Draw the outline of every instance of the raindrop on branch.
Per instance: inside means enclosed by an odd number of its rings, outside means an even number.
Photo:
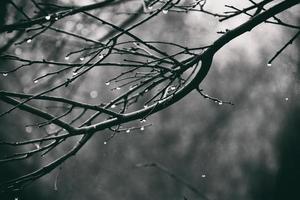
[[[146,119],[142,119],[141,118],[140,123],[142,123],[146,122]]]
[[[9,74],[7,73],[6,73],[1,74],[5,77]]]
[[[48,14],[45,18],[46,20],[50,20],[51,18],[50,14],[49,16]]]
[[[108,86],[110,85],[110,82],[106,82],[105,85]]]
[[[151,10],[154,8],[151,6],[149,6],[148,9]]]
[[[67,56],[66,55],[65,60],[69,60],[69,58],[71,57]]]
[[[132,130],[128,129],[127,128],[126,133],[130,133],[130,131]]]
[[[285,101],[288,101],[290,99],[287,97],[286,96]]]
[[[38,83],[38,80],[34,80],[34,83]]]
[[[110,108],[116,108],[116,105],[114,104],[110,106],[112,107]]]
[[[270,67],[273,65],[271,63],[267,63],[267,66]]]
[[[139,129],[142,131],[146,130],[145,129],[145,127],[143,126]]]
[[[30,43],[32,42],[32,39],[29,39],[25,42]]]
[[[40,145],[37,143],[34,144],[37,149],[40,149]]]
[[[106,145],[107,143],[107,141],[103,141],[105,142],[102,144]]]
[[[82,62],[85,58],[84,57],[80,57],[80,59]]]
[[[168,12],[168,10],[163,10],[163,12],[162,10],[163,14],[167,14]]]
[[[101,53],[99,56],[100,59],[103,59],[104,57],[103,53],[102,55]]]
[[[221,101],[219,101],[218,104],[221,105],[224,103]]]

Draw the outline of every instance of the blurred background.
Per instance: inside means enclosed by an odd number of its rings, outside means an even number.
[[[224,200],[241,199],[246,200],[297,199],[300,174],[300,135],[300,97],[299,38],[291,45],[268,67],[267,62],[296,32],[294,30],[271,24],[261,24],[252,31],[237,38],[218,52],[215,57],[211,70],[201,86],[209,95],[234,102],[234,106],[217,104],[202,97],[197,93],[193,92],[176,104],[148,118],[147,122],[153,124],[142,131],[135,131],[129,134],[120,134],[105,144],[109,132],[99,132],[86,144],[76,156],[71,158],[58,169],[36,181],[19,195],[19,199],[70,199],[74,200],[87,199],[157,199],[200,199],[197,195],[183,185],[156,168],[146,167],[137,168],[135,164],[153,162],[160,163],[171,172],[184,179],[212,200]],[[221,35],[215,32],[236,27],[249,18],[242,16],[220,23],[217,18],[196,12],[186,13],[169,12],[160,15],[132,32],[146,40],[156,40],[173,42],[190,47],[196,47],[210,44]],[[67,53],[77,48],[84,47],[86,43],[54,32],[49,30],[29,43],[18,45],[11,45],[8,49],[1,48],[1,53],[15,55],[28,59],[62,61]],[[105,101],[114,96],[104,83],[115,74],[114,70],[98,68],[92,71],[69,87],[64,88],[52,94],[94,104]],[[40,64],[19,70],[6,76],[0,76],[0,89],[19,92],[36,93],[60,82],[66,74],[58,75],[34,84],[33,79],[52,70],[51,66]],[[41,128],[25,126],[42,121],[38,118],[21,111],[14,111],[8,115],[0,118],[0,139],[17,140],[33,138],[54,130],[58,127],[51,125]],[[1,181],[27,173],[54,159],[71,144],[68,144],[49,153],[47,158],[34,157],[23,162],[14,162],[0,166],[0,177]],[[93,39],[99,39],[111,30],[101,24],[93,23],[82,15],[75,15],[58,22],[57,26]],[[134,12],[141,1],[134,1],[109,8],[98,15],[117,24],[125,18],[128,12]],[[1,1],[1,25],[22,19],[21,14],[14,11],[7,1]],[[207,1],[205,8],[220,13],[225,11],[224,5],[229,4],[241,8],[251,4],[247,1],[223,1]],[[299,5],[278,16],[288,23],[299,24]],[[96,1],[62,0],[52,0],[46,2],[61,5],[85,5]],[[10,38],[16,37],[18,42],[29,34],[5,33],[0,36],[0,40],[3,44]],[[20,64],[0,59],[0,70],[12,69]],[[15,1],[33,16],[33,6],[29,1]],[[14,151],[14,148],[0,147],[1,155]],[[1,113],[10,107],[1,101],[0,107]],[[69,62],[77,62],[79,57],[72,57]],[[173,50],[161,46],[167,53]]]

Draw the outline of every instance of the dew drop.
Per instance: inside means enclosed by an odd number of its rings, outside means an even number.
[[[270,67],[273,65],[271,63],[267,63],[267,66]]]
[[[286,96],[285,101],[288,101],[290,99],[287,97]]]
[[[34,80],[34,83],[38,83],[38,80]]]
[[[58,17],[55,17],[56,22],[58,19]]]
[[[154,8],[151,6],[149,6],[148,9],[151,10]]]
[[[162,10],[163,14],[167,14],[168,12],[168,10],[163,10],[163,12]]]
[[[130,131],[132,130],[128,129],[127,128],[126,133],[130,133]]]
[[[69,60],[69,58],[71,57],[67,56],[66,55],[65,60]]]
[[[202,174],[201,177],[204,178],[207,176],[204,174]]]
[[[9,74],[7,73],[6,73],[1,74],[5,77]]]
[[[120,90],[121,88],[120,87],[116,87],[116,90]]]
[[[48,14],[45,18],[46,20],[50,20],[51,18],[50,14],[49,16]]]
[[[148,106],[149,105],[144,105],[144,108],[147,108]]]
[[[32,39],[29,39],[25,42],[30,43],[32,42]]]
[[[139,129],[142,131],[146,130],[145,129],[145,127],[143,126]]]
[[[224,103],[221,101],[217,103],[220,105],[222,105]]]
[[[84,57],[80,57],[80,59],[82,62],[85,58]]]
[[[146,88],[144,92],[146,93],[150,90],[147,89]]]
[[[106,145],[107,143],[107,141],[103,141],[105,142],[102,144]]]
[[[142,123],[146,122],[146,119],[142,119],[141,118],[140,123]]]
[[[114,104],[110,106],[112,107],[110,108],[116,108],[116,105]]]
[[[106,82],[105,85],[108,86],[110,85],[110,82]]]
[[[73,71],[72,75],[75,76],[79,73],[75,71]]]
[[[103,59],[104,57],[103,53],[102,55],[101,53],[99,56],[100,59]]]

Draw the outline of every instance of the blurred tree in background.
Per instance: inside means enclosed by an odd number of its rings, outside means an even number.
[[[298,0],[227,1],[185,0],[114,0],[96,1],[63,0],[39,1],[1,0],[0,5],[0,103],[0,199],[212,199],[296,199],[299,176],[299,96],[300,92],[299,75],[299,11]]]

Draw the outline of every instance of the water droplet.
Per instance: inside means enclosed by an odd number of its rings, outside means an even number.
[[[144,105],[144,108],[147,108],[148,106],[149,105]]]
[[[90,94],[91,98],[96,98],[98,96],[98,92],[95,90],[91,91]]]
[[[56,22],[59,18],[57,17],[55,17]]]
[[[176,87],[175,86],[171,86],[170,89],[171,91],[176,89]]]
[[[148,9],[151,10],[154,8],[151,6],[149,6]]]
[[[273,65],[271,63],[267,63],[267,66],[270,67]]]
[[[7,73],[6,73],[1,74],[5,77],[9,74]]]
[[[121,88],[120,87],[116,87],[116,90],[120,90]]]
[[[66,55],[65,60],[69,60],[69,58],[71,57],[67,56]]]
[[[110,84],[110,82],[106,82],[105,85],[109,86]]]
[[[132,130],[128,129],[127,128],[126,133],[130,133],[130,131]]]
[[[168,12],[168,10],[162,10],[163,14],[167,14]]]
[[[79,73],[77,71],[73,71],[72,75],[75,76]]]
[[[285,101],[288,101],[290,99],[287,97],[286,96]]]
[[[140,123],[142,123],[146,122],[146,119],[142,119],[141,118]]]
[[[139,129],[142,131],[146,130],[145,129],[145,127],[143,126]]]
[[[104,145],[108,144],[107,143],[107,141],[104,141]]]
[[[19,200],[19,198],[17,197],[15,197],[14,200]]]
[[[32,39],[29,39],[25,42],[30,43],[32,42]]]
[[[102,55],[101,53],[99,56],[100,59],[103,59],[104,57],[103,53]]]
[[[221,105],[224,103],[221,101],[219,101],[218,104]]]
[[[48,14],[45,18],[46,20],[50,20],[51,18],[50,14],[49,16]]]
[[[38,80],[34,80],[34,83],[38,83]]]
[[[146,93],[150,90],[147,89],[146,88],[144,92]]]
[[[114,104],[110,106],[112,107],[110,108],[116,108],[116,105]]]
[[[80,57],[80,59],[82,62],[85,58],[84,57]]]
[[[207,176],[204,174],[202,174],[201,177],[204,178]]]
[[[27,133],[31,133],[32,131],[32,127],[28,126],[24,128],[26,129],[25,130]]]
[[[41,146],[37,143],[34,144],[37,149],[41,148],[39,147]]]

